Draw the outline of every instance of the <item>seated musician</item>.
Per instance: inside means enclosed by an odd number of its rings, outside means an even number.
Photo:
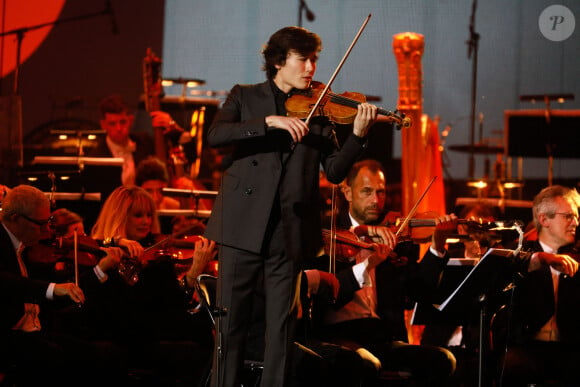
[[[154,156],[150,156],[138,163],[135,184],[145,189],[153,198],[155,202],[156,208],[161,210],[166,209],[180,209],[180,202],[173,198],[163,195],[162,189],[169,187],[169,177],[165,163]]]
[[[163,195],[162,189],[169,187],[169,175],[165,163],[153,156],[150,156],[140,162],[137,168],[136,185],[142,187],[153,197],[157,210],[166,210],[193,209],[197,208],[205,210],[204,204],[211,201],[205,199],[200,200],[201,207],[193,207],[189,199],[179,200]],[[160,217],[162,231],[166,231],[166,233],[174,233],[182,231],[188,235],[202,235],[205,229],[205,223],[200,219],[195,217],[183,215],[172,215],[165,217]],[[193,181],[189,177],[183,176],[173,180],[175,184],[173,188],[181,188],[182,184],[186,184]],[[185,186],[184,189],[189,189],[193,190],[194,186]]]
[[[533,203],[533,219],[537,232],[537,239],[523,247],[532,253],[528,258],[516,262],[521,266],[520,275],[513,289],[513,301],[497,324],[492,329],[497,336],[502,338],[499,343],[494,340],[499,358],[497,368],[500,385],[510,386],[543,385],[562,385],[571,386],[580,384],[580,375],[578,368],[580,357],[580,315],[577,310],[580,300],[580,284],[578,276],[578,251],[574,248],[576,228],[578,227],[578,208],[580,204],[580,195],[573,189],[557,185],[553,185],[543,189],[535,197]]]
[[[106,279],[106,272],[118,264],[122,255],[121,249],[117,247],[101,248],[93,239],[85,234],[83,217],[65,208],[58,208],[51,213],[51,223],[50,232],[38,243],[27,249],[24,259],[29,266],[29,272],[36,278],[51,280],[71,281],[77,278],[86,292],[100,282]],[[75,232],[77,242],[75,258]]]
[[[73,282],[56,283],[32,277],[24,260],[24,256],[28,249],[48,234],[48,227],[51,221],[49,201],[41,191],[29,185],[21,185],[13,188],[3,199],[0,226],[0,311],[0,368],[2,372],[9,371],[5,367],[11,365],[16,367],[14,378],[7,385],[29,386],[48,385],[73,386],[80,385],[99,385],[99,383],[122,383],[121,379],[112,379],[121,375],[120,364],[110,353],[98,350],[92,343],[65,334],[56,334],[41,322],[46,306],[52,302],[65,300],[82,305],[85,301],[85,293]]]
[[[210,361],[212,342],[210,322],[206,320],[207,315],[189,313],[191,305],[194,282],[197,276],[203,272],[209,261],[216,256],[215,243],[200,236],[196,241],[191,263],[185,273],[176,273],[176,261],[166,245],[167,237],[161,235],[153,198],[142,188],[134,186],[119,186],[106,200],[92,230],[92,237],[99,241],[120,246],[126,251],[127,256],[121,260],[121,266],[131,260],[136,260],[131,272],[121,270],[109,271],[108,276],[115,278],[116,287],[122,290],[112,292],[108,301],[115,300],[118,315],[123,319],[113,326],[117,334],[122,331],[123,337],[135,356],[150,356],[144,360],[169,361],[159,358],[160,353],[154,350],[161,340],[190,341],[199,344],[201,348],[196,355],[199,364]],[[194,372],[196,367],[187,367],[180,371]],[[147,249],[161,241],[165,242],[152,250]],[[183,358],[179,360],[192,362],[196,359]]]
[[[96,157],[116,157],[124,159],[121,180],[117,183],[128,184],[135,184],[135,178],[136,168],[140,161],[155,153],[155,148],[153,138],[149,133],[143,130],[132,130],[135,118],[133,113],[120,95],[113,94],[103,98],[100,103],[100,126],[108,134],[98,142],[96,147],[87,152],[87,156]],[[191,136],[176,124],[168,113],[157,111],[151,113],[152,119],[152,127],[165,127],[165,137],[172,142],[191,142]]]
[[[337,277],[340,283],[340,291],[336,303],[323,314],[318,336],[324,341],[342,345],[357,351],[366,362],[369,370],[369,377],[377,377],[379,369],[400,372],[410,372],[418,385],[443,385],[455,369],[455,357],[445,348],[409,345],[404,316],[407,299],[420,297],[420,288],[436,286],[437,278],[448,261],[442,245],[449,230],[455,227],[455,215],[446,215],[436,220],[437,225],[430,252],[417,264],[417,249],[411,248],[405,252],[401,251],[394,234],[386,227],[380,226],[385,204],[385,174],[380,164],[373,160],[365,160],[355,164],[346,178],[343,192],[348,204],[348,213],[339,215],[338,227],[369,237],[380,245],[372,252],[362,252],[357,255],[355,265],[341,270],[337,269]],[[391,251],[400,251],[396,260],[391,257]],[[427,279],[433,283],[427,285]],[[424,276],[426,281],[420,281]]]

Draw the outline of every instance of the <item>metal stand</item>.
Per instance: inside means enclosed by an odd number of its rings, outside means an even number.
[[[23,138],[22,127],[22,108],[19,97],[20,80],[21,54],[22,43],[25,35],[27,32],[49,26],[54,26],[62,23],[86,19],[91,18],[96,16],[109,15],[113,16],[113,11],[110,2],[106,2],[108,3],[103,11],[57,20],[28,27],[24,27],[11,30],[0,33],[0,37],[11,35],[16,35],[17,44],[16,49],[16,64],[14,72],[14,81],[12,93],[16,101],[18,99],[18,108],[16,112],[18,125],[18,142],[17,146],[19,154],[18,159],[18,164],[21,168],[24,164]]]
[[[473,148],[475,142],[475,118],[477,87],[477,75],[478,53],[478,44],[480,36],[475,30],[475,16],[477,4],[477,0],[473,0],[469,31],[470,31],[470,37],[467,42],[468,48],[468,58],[471,58],[473,52],[472,71],[471,94],[470,127],[470,143]],[[474,152],[472,152],[469,158],[468,171],[468,175],[471,180],[474,178],[475,162]]]

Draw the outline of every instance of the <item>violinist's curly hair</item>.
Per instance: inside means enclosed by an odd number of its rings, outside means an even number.
[[[558,197],[562,197],[566,201],[571,204],[573,209],[576,209],[576,214],[578,213],[576,208],[580,207],[580,194],[574,189],[559,185],[552,185],[541,190],[535,197],[533,203],[533,221],[538,233],[542,228],[539,217],[542,214],[546,214],[549,218],[553,218],[557,211],[557,205],[555,201]]]
[[[264,58],[264,63],[262,68],[266,73],[268,79],[273,79],[277,73],[276,65],[284,65],[289,52],[293,50],[303,56],[309,56],[310,54],[322,51],[322,43],[320,37],[316,34],[309,31],[301,27],[289,26],[281,29],[274,33],[270,38],[268,42],[262,51]]]
[[[109,241],[113,238],[127,238],[126,228],[127,224],[127,220],[132,210],[137,210],[152,214],[153,223],[152,221],[151,233],[155,234],[160,232],[160,226],[156,211],[154,200],[148,192],[141,187],[133,186],[120,186],[115,189],[106,200],[92,229],[91,235],[94,239],[104,241]]]

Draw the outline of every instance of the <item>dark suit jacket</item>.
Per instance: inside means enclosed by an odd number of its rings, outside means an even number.
[[[558,302],[557,309],[555,304],[553,282],[551,276],[550,266],[542,265],[540,269],[530,272],[521,269],[522,278],[517,282],[514,292],[513,313],[511,317],[511,328],[510,337],[517,343],[522,343],[531,340],[536,333],[544,326],[556,310],[556,318],[562,342],[580,344],[580,314],[578,310],[580,303],[580,275],[570,276],[560,275],[558,291]],[[529,250],[533,252],[543,251],[539,243],[535,242],[528,246]],[[578,253],[567,248],[563,248],[558,252],[569,253],[576,257]]]
[[[4,227],[0,225],[0,329],[0,335],[14,326],[24,314],[24,303],[32,303],[41,304],[46,298],[46,291],[50,282],[33,280],[22,276],[20,272],[17,256],[9,236]]]
[[[375,268],[375,282],[377,297],[377,313],[380,318],[380,325],[381,335],[391,340],[408,341],[404,312],[416,301],[423,301],[428,302],[430,296],[437,285],[441,274],[447,263],[449,257],[439,258],[428,251],[420,262],[418,262],[419,246],[406,242],[397,244],[395,251],[399,256],[404,256],[409,259],[405,265],[398,265],[387,259]],[[349,302],[360,288],[359,284],[354,275],[351,266],[337,271],[336,275],[340,284],[340,289],[338,299],[334,307],[338,308]],[[337,226],[342,229],[349,229],[352,224],[347,214],[341,214]],[[372,336],[374,332],[367,332]]]
[[[136,143],[136,149],[133,155],[136,169],[139,162],[148,156],[154,154],[154,145],[152,137],[148,134],[144,132],[135,132],[130,134],[130,139]],[[92,148],[87,154],[88,157],[113,157],[113,156],[108,147],[106,141],[106,136],[102,136],[99,140],[96,147]]]
[[[314,256],[321,245],[321,220],[319,192],[319,170],[321,162],[330,181],[337,183],[343,180],[351,166],[362,152],[364,140],[352,135],[345,141],[342,149],[338,149],[332,125],[327,122],[311,121],[309,134],[293,147],[288,132],[266,127],[263,117],[276,114],[276,105],[271,85],[269,81],[254,85],[237,85],[233,87],[225,103],[208,132],[207,140],[210,146],[217,147],[233,145],[232,162],[224,173],[221,187],[205,232],[205,236],[222,244],[256,253],[260,252],[267,230],[269,218],[275,201],[279,200],[288,256],[296,260]]]

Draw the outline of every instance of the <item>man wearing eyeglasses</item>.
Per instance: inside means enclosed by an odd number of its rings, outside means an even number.
[[[515,283],[511,311],[506,322],[507,334],[507,347],[495,348],[502,352],[507,349],[504,356],[500,358],[499,370],[505,386],[523,386],[533,384],[541,385],[555,381],[564,385],[580,385],[580,375],[578,368],[580,361],[580,278],[578,274],[578,252],[573,249],[578,224],[578,208],[580,204],[580,196],[576,190],[556,185],[543,189],[535,198],[533,204],[533,220],[537,231],[538,239],[527,246],[532,253],[530,261],[524,260],[527,269],[522,272],[522,278]]]
[[[29,278],[26,266],[21,257],[23,248],[32,245],[47,235],[50,218],[50,206],[48,198],[38,189],[27,185],[20,185],[11,189],[3,199],[0,217],[0,373],[6,364],[15,364],[18,375],[18,383],[26,386],[41,382],[64,382],[62,375],[69,375],[74,369],[74,357],[81,357],[89,352],[84,352],[88,347],[82,343],[60,337],[56,339],[42,328],[39,316],[41,305],[44,301],[68,298],[77,304],[81,304],[86,300],[83,291],[73,283],[56,284]],[[57,368],[65,365],[67,369]]]

